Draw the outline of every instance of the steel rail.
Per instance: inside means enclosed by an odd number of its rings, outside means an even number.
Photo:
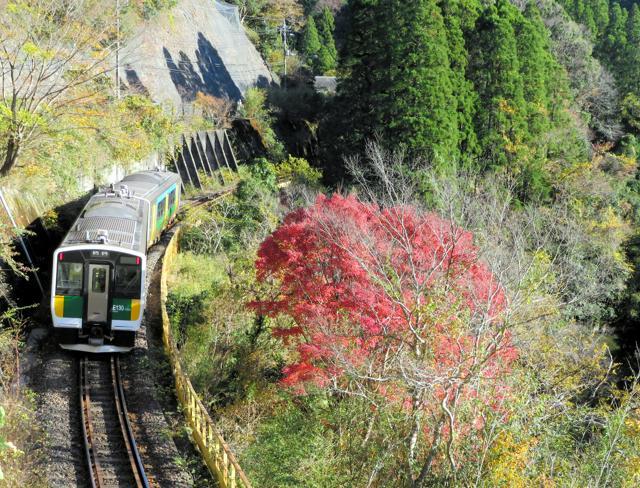
[[[145,473],[144,466],[142,462],[128,416],[124,390],[121,377],[120,368],[119,356],[115,355],[111,355],[111,368],[114,390],[114,394],[116,398],[116,407],[128,455],[136,482],[137,488],[149,488],[149,482]]]
[[[135,482],[136,488],[149,488],[150,486],[137,446],[129,418],[120,369],[119,356],[110,354],[110,370],[113,393],[114,403],[120,429]],[[91,409],[91,386],[88,382],[88,366],[89,360],[87,356],[82,356],[79,362],[79,395],[81,411],[81,416],[83,443],[89,483],[92,488],[100,488],[106,486],[100,462],[97,455],[96,436],[94,432]]]
[[[96,488],[103,485],[102,473],[99,462],[95,454],[94,441],[93,424],[91,420],[90,399],[90,389],[87,383],[87,366],[88,358],[85,356],[79,360],[79,394],[83,440],[83,443],[87,465],[87,470],[91,487]]]

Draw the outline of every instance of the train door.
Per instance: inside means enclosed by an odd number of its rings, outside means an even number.
[[[107,323],[109,306],[109,273],[110,269],[109,265],[89,264],[89,279],[87,309],[87,323]]]

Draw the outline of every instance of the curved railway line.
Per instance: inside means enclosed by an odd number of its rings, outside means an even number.
[[[170,415],[176,415],[169,420],[154,395],[155,389],[148,376],[159,374],[150,367],[149,354],[155,355],[154,365],[165,353],[162,343],[162,321],[159,300],[159,264],[163,258],[171,234],[165,233],[163,239],[150,249],[146,272],[146,285],[150,301],[140,332],[137,336],[134,351],[124,356],[109,354],[63,353],[51,342],[44,342],[49,336],[34,337],[24,375],[29,384],[41,397],[38,407],[38,414],[44,429],[51,435],[46,450],[48,457],[45,473],[50,486],[128,487],[169,486],[180,488],[193,487],[193,474],[173,462],[179,454],[173,440],[166,438],[167,422],[184,422],[183,416],[178,419],[172,404],[169,408]],[[183,213],[192,208],[212,203],[233,191],[236,185],[232,183],[224,188],[182,200],[179,212]],[[212,481],[203,462],[198,477]],[[157,379],[160,385],[176,379],[163,377]],[[181,219],[180,215],[169,225],[168,230]]]
[[[101,488],[127,486],[127,487],[148,488],[150,485],[145,472],[129,420],[121,375],[118,355],[110,355],[106,358],[97,358],[81,357],[79,361],[79,391],[83,440],[89,483],[92,488]]]

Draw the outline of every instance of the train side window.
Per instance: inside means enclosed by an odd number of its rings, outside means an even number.
[[[176,191],[174,188],[169,194],[168,199],[168,206],[170,210],[174,205],[176,200]]]
[[[62,261],[58,262],[56,277],[56,295],[69,295],[78,296],[82,295],[83,287],[83,272],[84,268],[83,263],[77,263]]]
[[[158,202],[156,210],[156,222],[157,222],[161,221],[164,217],[165,209],[165,200],[163,199]]]
[[[141,294],[141,265],[138,258],[130,256],[122,256],[116,265],[115,270],[115,281],[114,296],[121,298],[140,298]]]

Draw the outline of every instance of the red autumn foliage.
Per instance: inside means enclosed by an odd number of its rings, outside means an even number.
[[[274,334],[296,343],[298,360],[284,369],[283,383],[301,390],[308,381],[323,386],[358,381],[401,407],[430,409],[430,405],[443,404],[463,396],[499,406],[504,388],[497,380],[507,372],[517,353],[501,320],[507,301],[504,291],[486,265],[479,260],[479,250],[473,243],[473,235],[433,213],[422,212],[411,206],[381,207],[359,201],[356,197],[335,195],[331,197],[320,196],[310,208],[297,210],[288,215],[278,229],[261,244],[256,265],[259,280],[276,280],[279,296],[251,304],[260,313],[272,316],[284,314],[294,318],[295,328],[274,330]]]

